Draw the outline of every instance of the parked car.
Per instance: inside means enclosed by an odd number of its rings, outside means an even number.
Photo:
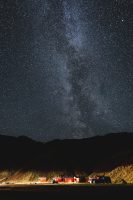
[[[103,183],[104,184],[111,183],[111,178],[108,176],[97,176],[95,177],[90,177],[88,180],[89,183]]]

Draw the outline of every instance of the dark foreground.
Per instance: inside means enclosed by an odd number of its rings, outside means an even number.
[[[0,200],[14,200],[19,199],[17,200],[25,199],[23,200],[30,199],[36,199],[36,200],[40,199],[44,199],[52,197],[52,199],[56,199],[60,197],[65,199],[66,197],[70,197],[71,200],[72,196],[75,199],[79,197],[91,197],[94,199],[109,199],[111,198],[116,199],[116,196],[119,200],[121,198],[125,199],[129,199],[133,194],[133,185],[127,185],[129,184],[123,185],[84,185],[80,184],[82,185],[17,185],[1,186],[0,189]]]

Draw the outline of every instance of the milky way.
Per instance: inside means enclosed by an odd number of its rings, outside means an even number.
[[[41,141],[51,140],[57,138],[82,138],[114,132],[133,131],[133,35],[133,0],[45,0],[1,0],[0,3],[0,133],[13,136],[25,135]]]

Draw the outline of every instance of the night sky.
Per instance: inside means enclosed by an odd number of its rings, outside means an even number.
[[[114,132],[133,132],[133,0],[0,0],[0,134],[3,134],[16,136],[25,135],[37,140],[45,141],[57,138],[82,138]]]

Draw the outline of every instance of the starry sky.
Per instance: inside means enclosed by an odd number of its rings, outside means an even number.
[[[44,141],[52,140],[58,138],[62,139],[67,138],[82,138],[105,134],[112,132],[133,132],[133,0],[32,0],[0,0],[0,134],[3,134],[16,136],[25,135],[37,140]]]

